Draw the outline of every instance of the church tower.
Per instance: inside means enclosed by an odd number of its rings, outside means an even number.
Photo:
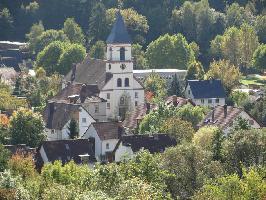
[[[141,103],[144,99],[144,90],[142,86],[136,81],[133,75],[133,64],[131,52],[131,45],[132,41],[129,35],[125,26],[123,18],[119,10],[116,14],[116,20],[112,28],[111,32],[106,41],[107,45],[107,52],[106,71],[112,78],[104,88],[106,97],[103,96],[103,98],[107,99],[107,115],[114,117],[119,117],[123,119],[127,111],[134,109],[134,107],[138,105],[139,99]],[[138,90],[142,90],[139,95],[139,91],[135,91],[136,87]]]

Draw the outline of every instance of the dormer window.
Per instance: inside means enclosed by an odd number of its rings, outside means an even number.
[[[125,59],[125,49],[126,48],[122,47],[120,49],[120,61],[124,61]]]

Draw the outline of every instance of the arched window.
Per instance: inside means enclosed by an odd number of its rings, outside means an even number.
[[[125,78],[125,87],[129,87],[129,78]]]
[[[110,60],[112,60],[112,50],[113,52],[112,47],[109,48]]]
[[[117,80],[117,87],[122,87],[122,80],[123,79],[119,78]]]
[[[126,48],[122,47],[120,49],[120,61],[124,61],[125,59],[125,49]]]

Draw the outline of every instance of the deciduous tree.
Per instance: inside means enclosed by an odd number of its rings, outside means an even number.
[[[85,43],[85,37],[81,28],[75,21],[74,18],[68,18],[64,23],[63,31],[66,35],[72,44],[73,43],[84,45]]]

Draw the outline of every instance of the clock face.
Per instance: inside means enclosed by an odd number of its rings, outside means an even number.
[[[126,65],[125,64],[121,64],[120,67],[123,71],[126,67]]]

